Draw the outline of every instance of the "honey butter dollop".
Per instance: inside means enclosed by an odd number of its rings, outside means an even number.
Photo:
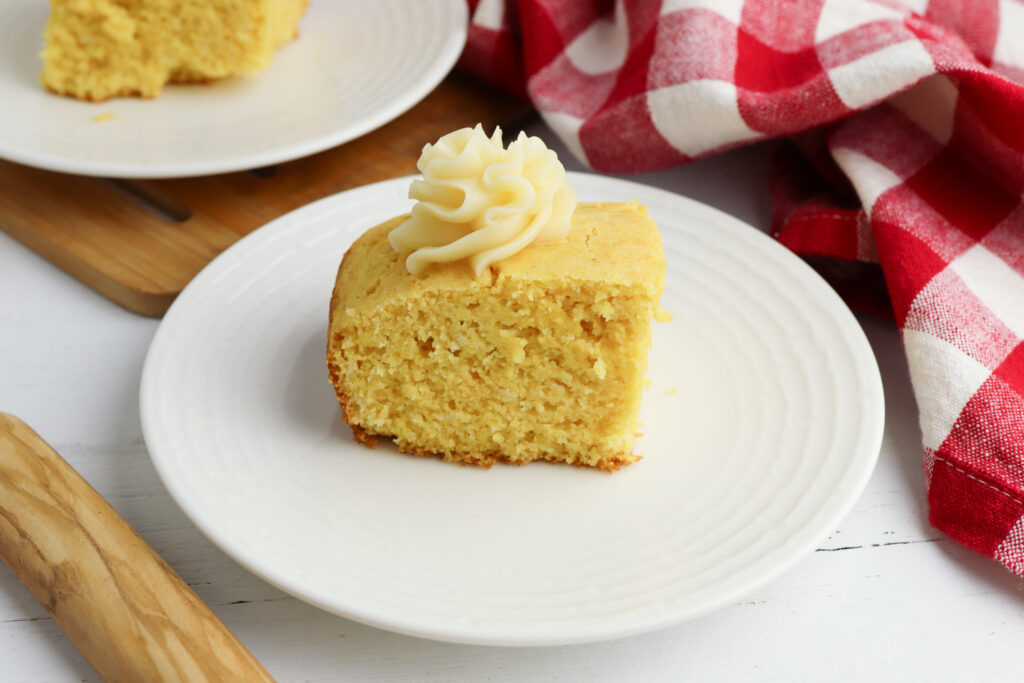
[[[500,127],[488,138],[481,126],[453,131],[425,147],[416,165],[424,177],[413,181],[408,196],[418,201],[412,208],[410,218],[389,233],[390,244],[399,253],[409,252],[405,264],[410,274],[419,275],[432,263],[467,260],[477,276],[493,263],[517,253],[531,243],[565,239],[578,200],[556,155],[540,139],[522,134],[507,147],[503,147]]]

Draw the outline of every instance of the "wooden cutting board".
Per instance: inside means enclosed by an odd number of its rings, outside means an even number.
[[[39,170],[0,160],[0,228],[116,303],[143,315],[162,316],[183,287],[211,260],[238,239],[271,220],[305,204],[352,187],[412,173],[423,145],[454,129],[481,123],[489,130],[497,123],[507,130],[522,128],[533,114],[529,106],[462,74],[452,74],[417,106],[385,126],[358,139],[315,155],[264,169],[208,177],[138,181],[91,178]]]

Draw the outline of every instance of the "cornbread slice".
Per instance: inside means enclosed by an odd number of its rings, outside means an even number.
[[[277,47],[296,36],[297,26],[309,0],[181,0],[175,3],[164,0],[51,0],[51,11],[46,29],[41,82],[54,93],[97,102],[119,96],[157,97],[167,82],[204,82],[232,75],[251,74],[268,67]]]
[[[644,208],[633,202],[578,204],[566,241],[534,245],[489,267],[477,278],[465,262],[433,264],[424,278],[408,274],[402,257],[389,246],[388,233],[408,218],[402,215],[370,230],[353,243],[340,265],[331,304],[326,364],[344,414],[358,442],[373,446],[379,436],[393,438],[401,451],[486,467],[498,461],[520,464],[541,459],[613,470],[639,459],[632,453],[650,340],[650,327],[664,284],[665,265],[659,232]]]

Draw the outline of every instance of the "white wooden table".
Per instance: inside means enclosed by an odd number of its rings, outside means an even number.
[[[859,316],[882,370],[887,404],[887,424],[878,467],[854,510],[821,546],[776,582],[722,611],[675,627],[626,639],[589,645],[517,649],[452,645],[392,634],[324,613],[262,582],[217,550],[182,514],[159,481],[143,444],[137,403],[141,367],[158,322],[122,310],[0,232],[0,410],[16,414],[30,424],[74,466],[181,575],[279,680],[482,681],[866,680],[1024,680],[1024,585],[999,566],[945,538],[927,523],[915,402],[897,332],[890,322]],[[97,681],[95,672],[6,567],[0,564],[0,681]],[[672,170],[633,178],[696,198],[763,229],[769,224],[764,150],[754,147]],[[541,125],[534,132],[551,138]]]

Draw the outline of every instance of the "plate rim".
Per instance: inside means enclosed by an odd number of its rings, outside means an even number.
[[[215,162],[165,162],[157,165],[147,162],[145,166],[123,162],[93,162],[70,159],[57,155],[34,152],[17,146],[5,145],[0,137],[0,159],[42,170],[78,175],[131,180],[189,178],[247,171],[304,158],[354,140],[391,122],[418,104],[437,87],[452,70],[466,45],[469,21],[468,7],[463,0],[443,0],[454,14],[451,31],[442,42],[437,60],[421,79],[415,81],[415,85],[374,110],[374,115],[329,134],[273,150],[232,157]],[[437,0],[421,4],[433,10],[442,6]]]
[[[161,480],[171,497],[186,516],[213,544],[249,571],[288,594],[326,611],[360,623],[398,633],[438,641],[475,645],[515,647],[568,645],[606,641],[651,632],[688,621],[718,610],[774,581],[807,557],[849,513],[861,496],[875,468],[881,449],[885,420],[885,407],[883,386],[876,358],[868,340],[852,311],[826,281],[804,261],[762,231],[721,210],[680,194],[634,181],[592,173],[568,172],[571,181],[585,177],[588,181],[608,182],[634,191],[642,204],[645,196],[660,195],[673,201],[682,201],[728,225],[730,230],[740,229],[761,246],[774,250],[805,278],[815,284],[835,314],[854,335],[846,340],[853,346],[868,382],[862,389],[873,397],[865,402],[865,423],[858,426],[870,431],[865,440],[865,453],[857,460],[859,466],[849,471],[850,483],[828,517],[822,520],[817,534],[770,567],[744,583],[695,608],[679,611],[618,629],[577,627],[570,634],[556,628],[550,632],[532,627],[528,636],[521,630],[488,627],[484,636],[470,628],[426,628],[420,621],[383,616],[366,607],[349,605],[342,608],[313,596],[296,579],[274,575],[236,550],[230,540],[195,515],[178,494],[178,485],[155,453],[159,447],[152,443],[152,414],[147,408],[157,354],[161,353],[166,320],[174,320],[176,309],[189,305],[189,297],[235,255],[253,247],[307,212],[313,213],[334,202],[342,203],[347,195],[378,190],[390,185],[405,188],[415,176],[396,178],[349,189],[313,202],[271,221],[232,245],[203,269],[174,302],[155,333],[144,362],[140,385],[140,414],[147,451]],[[185,297],[194,283],[199,283],[193,293]]]

